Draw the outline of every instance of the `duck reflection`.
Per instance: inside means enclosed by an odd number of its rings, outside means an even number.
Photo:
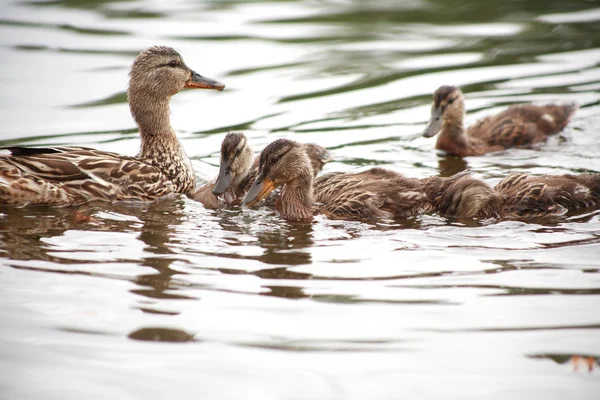
[[[159,327],[148,327],[136,330],[128,334],[128,338],[141,341],[152,341],[176,343],[190,342],[195,341],[194,335],[183,330]]]
[[[178,260],[176,252],[172,250],[173,240],[176,235],[177,226],[181,224],[186,217],[183,200],[153,203],[137,215],[143,223],[138,239],[146,245],[143,251],[152,255],[144,257],[140,260],[140,265],[153,268],[158,273],[153,273],[138,275],[135,281],[141,288],[131,290],[130,292],[154,299],[191,299],[191,297],[173,293],[172,276],[180,274],[186,274],[185,272],[173,270],[170,265]],[[141,308],[144,312],[156,313],[156,310]]]
[[[64,267],[53,269],[51,265],[40,266],[39,260],[58,265],[81,264],[98,264],[91,252],[89,259],[73,259],[69,256],[68,239],[64,239],[67,247],[63,258],[61,251],[48,239],[65,235],[70,231],[82,231],[139,232],[138,239],[145,244],[144,254],[150,254],[134,261],[139,265],[153,268],[157,272],[139,275],[133,279],[140,287],[130,291],[152,299],[186,299],[190,297],[172,293],[172,277],[183,272],[173,270],[170,265],[179,259],[172,249],[172,241],[177,227],[185,217],[183,199],[169,199],[153,203],[134,206],[123,204],[89,204],[85,206],[60,209],[52,209],[44,207],[34,207],[24,208],[4,207],[0,208],[0,256],[10,260],[33,261],[29,263],[15,263],[14,268],[108,277],[103,272],[65,269]],[[104,213],[120,216],[118,218],[103,218]],[[149,308],[142,311],[157,312]],[[122,259],[118,262],[127,262],[132,261]]]
[[[440,155],[438,161],[439,175],[442,177],[449,177],[465,170],[468,168],[467,162],[461,157],[449,155]]]
[[[284,266],[282,267],[263,269],[255,271],[249,271],[225,268],[217,269],[223,274],[251,274],[266,280],[304,280],[312,278],[312,274],[299,273],[288,270],[288,266],[312,264],[312,257],[310,252],[306,250],[314,244],[312,223],[289,223],[279,219],[274,223],[248,233],[248,226],[236,223],[230,219],[231,214],[223,214],[219,225],[225,230],[239,234],[245,234],[250,233],[255,236],[257,241],[256,245],[263,249],[262,255],[251,257],[265,264]],[[261,286],[269,290],[261,293],[261,295],[294,299],[309,297],[304,292],[302,287],[273,285],[266,284]]]
[[[56,249],[46,242],[45,239],[64,235],[66,231],[73,229],[81,230],[104,229],[96,225],[94,219],[91,215],[95,212],[94,208],[75,207],[68,209],[51,209],[44,207],[16,208],[0,206],[0,249],[3,257],[14,260],[38,260],[64,264],[83,263],[87,261],[73,260],[49,254],[52,250],[56,255]],[[128,225],[128,221],[116,221],[124,225]],[[123,230],[131,227],[122,226]]]

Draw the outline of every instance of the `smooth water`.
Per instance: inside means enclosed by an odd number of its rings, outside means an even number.
[[[532,222],[458,221],[431,215],[390,223],[335,222],[319,217],[311,224],[289,224],[266,208],[208,210],[188,199],[176,198],[145,206],[87,206],[64,210],[0,208],[0,399],[300,399],[499,398],[595,399],[600,397],[600,211]],[[600,4],[593,1],[291,1],[121,1],[57,0],[4,2],[0,5],[1,109],[0,144],[47,145],[78,144],[134,155],[140,143],[126,101],[127,70],[139,51],[156,43],[175,47],[194,70],[227,83],[225,92],[186,91],[172,98],[172,122],[193,161],[200,184],[216,176],[220,143],[228,129],[243,130],[256,151],[280,136],[327,146],[336,156],[324,172],[384,166],[414,177],[447,176],[469,167],[492,185],[511,171],[547,174],[600,170]],[[536,149],[517,149],[475,158],[458,159],[437,154],[433,140],[419,136],[428,117],[432,91],[442,84],[459,84],[467,95],[468,123],[517,102],[577,101],[582,105],[571,126]]]

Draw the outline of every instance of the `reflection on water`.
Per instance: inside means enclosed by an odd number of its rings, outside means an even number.
[[[0,392],[7,398],[189,398],[319,398],[323,399],[489,397],[597,398],[598,382],[600,270],[600,212],[589,210],[531,222],[459,220],[430,215],[391,222],[367,223],[332,221],[319,217],[309,224],[288,224],[267,208],[208,210],[187,199],[175,198],[148,205],[92,204],[72,209],[0,208]],[[126,103],[127,70],[139,50],[157,43],[175,47],[198,72],[223,80],[228,88],[220,93],[183,92],[172,98],[172,121],[202,183],[216,176],[220,143],[227,129],[243,129],[256,151],[280,136],[325,145],[336,156],[324,171],[351,171],[379,164],[413,177],[448,176],[469,168],[492,185],[513,170],[536,174],[600,172],[600,23],[599,7],[587,1],[367,1],[171,1],[16,1],[0,5],[0,24],[3,67],[0,145],[18,144],[37,145],[78,144],[135,155],[140,143]],[[570,127],[541,146],[461,159],[436,152],[433,141],[420,136],[430,113],[431,93],[442,84],[461,85],[467,99],[467,124],[516,102],[579,102],[581,107]]]

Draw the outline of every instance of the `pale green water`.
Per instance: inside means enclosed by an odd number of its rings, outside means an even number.
[[[142,208],[84,206],[80,210],[94,219],[79,221],[70,210],[0,208],[0,399],[154,399],[177,398],[232,399],[599,398],[599,369],[573,368],[571,355],[600,356],[600,212],[547,221],[469,223],[425,216],[391,225],[336,222],[320,218],[308,225],[288,224],[266,209],[209,211],[188,199],[172,199]],[[600,171],[600,3],[587,1],[270,1],[103,1],[60,0],[47,2],[18,1],[0,4],[1,109],[0,145],[80,144],[134,155],[140,144],[126,102],[127,69],[139,50],[158,43],[175,47],[194,70],[228,84],[224,92],[187,91],[172,98],[172,121],[203,183],[216,175],[220,142],[229,129],[244,130],[256,151],[280,136],[330,147],[336,158],[324,172],[383,165],[411,176],[449,175],[468,167],[492,184],[513,169],[531,174]],[[466,93],[469,123],[517,101],[578,101],[582,106],[571,126],[541,147],[461,160],[436,154],[433,141],[419,136],[428,117],[431,94],[441,84],[459,84]]]

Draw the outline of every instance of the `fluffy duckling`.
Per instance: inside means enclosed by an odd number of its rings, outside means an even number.
[[[438,210],[442,197],[447,190],[456,191],[457,184],[468,188],[469,196],[458,197],[453,207],[447,210],[457,217],[475,217],[482,218],[496,215],[501,199],[484,183],[470,178],[467,172],[447,178],[433,177],[422,179],[407,178],[396,172],[380,168],[372,168],[366,171],[357,173],[332,173],[321,176],[314,180],[309,159],[304,149],[299,143],[285,139],[279,139],[268,145],[260,155],[259,169],[255,181],[243,200],[244,205],[253,206],[257,204],[276,188],[281,187],[281,191],[275,203],[275,207],[284,219],[292,221],[310,221],[314,215],[323,214],[331,219],[362,220],[404,218]]]
[[[240,132],[230,132],[225,137],[222,143],[220,153],[220,167],[218,176],[215,182],[205,185],[198,189],[192,198],[201,202],[208,208],[216,208],[221,204],[218,197],[220,196],[224,204],[231,205],[239,205],[255,178],[258,170],[259,157],[254,157],[245,135]],[[310,143],[301,145],[309,158],[314,176],[321,171],[325,163],[331,160],[331,155],[327,150],[318,145]]]
[[[104,201],[111,202],[127,200],[150,201],[172,193],[180,193],[191,196],[195,188],[195,178],[190,161],[170,125],[169,110],[170,97],[185,88],[195,88],[223,90],[224,84],[200,75],[187,66],[179,53],[169,47],[156,46],[143,51],[135,58],[129,76],[128,99],[131,113],[139,129],[141,140],[141,149],[136,158],[85,147],[24,148],[20,147],[7,147],[11,154],[0,156],[0,203],[20,206],[31,205],[71,206],[93,201]]]
[[[521,173],[516,173],[510,175],[499,182],[494,189],[503,198],[502,214],[508,218],[533,218],[547,216],[561,216],[570,211],[587,208],[600,207],[600,174],[561,175],[531,176]]]
[[[456,86],[442,86],[434,92],[430,120],[422,136],[431,137],[439,133],[436,148],[458,156],[476,156],[513,147],[527,147],[544,140],[549,135],[558,133],[566,126],[578,108],[578,104],[570,104],[560,105],[552,104],[539,106],[530,104],[515,105],[496,115],[489,116],[477,122],[465,130],[464,123],[465,109],[463,92]]]

